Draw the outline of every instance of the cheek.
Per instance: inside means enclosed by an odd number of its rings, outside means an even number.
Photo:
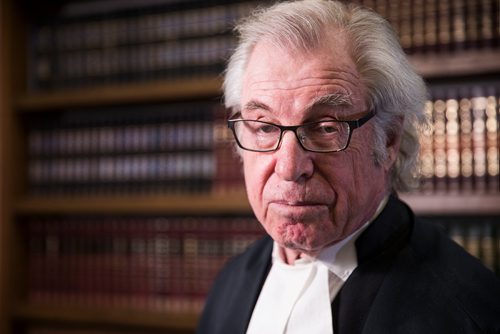
[[[383,167],[376,164],[371,153],[367,150],[359,149],[354,152],[355,154],[349,155],[349,158],[342,163],[348,168],[339,169],[335,177],[336,189],[338,200],[332,213],[332,219],[337,227],[345,228],[345,233],[348,234],[370,219],[373,212],[380,200],[384,197],[387,190],[386,184],[387,176]]]
[[[374,200],[376,195],[382,191],[385,187],[383,186],[385,178],[383,168],[376,166],[373,158],[371,152],[364,147],[354,145],[349,147],[349,151],[345,151],[332,160],[329,165],[324,166],[325,174],[327,177],[327,181],[335,192],[336,196],[335,206],[331,208],[332,221],[337,228],[342,228],[347,227],[349,230],[349,225],[355,225],[359,223],[359,216],[364,214],[364,209],[366,204]]]
[[[247,195],[251,206],[258,219],[262,218],[264,209],[262,200],[263,196],[263,190],[272,170],[269,162],[264,159],[258,159],[255,153],[245,151],[242,156],[243,164],[244,177]]]

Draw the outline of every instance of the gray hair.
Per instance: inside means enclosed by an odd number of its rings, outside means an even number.
[[[304,51],[319,47],[323,41],[323,37],[327,29],[336,29],[347,36],[350,46],[350,54],[367,90],[366,103],[376,111],[375,124],[375,160],[378,164],[387,159],[386,142],[402,130],[401,143],[397,159],[391,171],[390,180],[392,188],[396,190],[410,190],[416,183],[419,147],[419,131],[421,126],[425,125],[424,105],[426,98],[426,88],[422,79],[411,67],[398,41],[397,36],[388,22],[373,11],[351,4],[347,5],[336,1],[314,0],[303,0],[291,2],[279,3],[271,7],[257,10],[236,27],[239,37],[239,43],[229,61],[224,80],[224,99],[226,107],[234,112],[239,110],[243,76],[250,54],[257,43],[264,40],[282,48],[296,48]],[[403,129],[399,129],[403,118]]]

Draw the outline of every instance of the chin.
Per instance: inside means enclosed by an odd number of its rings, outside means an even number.
[[[328,243],[326,236],[331,236],[331,232],[325,226],[327,224],[318,224],[304,223],[289,221],[276,225],[270,234],[274,240],[285,247],[292,249],[307,251],[315,251],[322,248]]]
[[[317,250],[322,248],[319,240],[315,240],[307,237],[303,235],[292,235],[287,234],[278,236],[274,240],[283,247],[292,250],[309,254],[317,252]]]

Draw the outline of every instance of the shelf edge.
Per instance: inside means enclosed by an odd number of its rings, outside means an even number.
[[[438,77],[451,77],[463,75],[476,75],[500,72],[500,50],[492,49],[485,49],[481,50],[470,50],[453,53],[437,53],[409,55],[408,58],[410,62],[414,67],[416,71],[426,79],[430,79]]]
[[[419,215],[496,215],[500,214],[500,194],[446,194],[400,194],[400,198],[404,201]]]
[[[112,86],[93,87],[77,89],[60,90],[56,92],[38,93],[30,93],[22,95],[16,99],[15,107],[22,112],[32,112],[43,111],[51,109],[79,107],[97,106],[132,103],[144,103],[180,100],[191,98],[216,97],[221,95],[221,89],[222,81],[214,76],[213,78],[193,79],[173,81],[165,81],[142,83],[135,83]]]
[[[44,214],[175,214],[253,214],[245,193],[242,191],[224,195],[141,196],[92,197],[56,198],[45,198],[27,197],[20,200],[15,204],[15,212],[19,215]],[[500,214],[500,194],[406,194],[400,194],[401,199],[407,203],[418,215],[458,215],[463,214],[496,215]]]
[[[41,214],[158,214],[195,214],[199,213],[210,214],[224,213],[231,214],[251,214],[251,209],[246,196],[244,192],[237,192],[226,195],[210,195],[154,196],[127,196],[105,197],[43,198],[29,197],[19,200],[15,205],[15,212],[20,215]]]

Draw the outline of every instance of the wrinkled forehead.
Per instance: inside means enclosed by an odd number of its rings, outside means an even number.
[[[256,44],[249,58],[247,66],[243,76],[243,82],[240,101],[240,106],[243,107],[256,99],[269,104],[274,98],[291,99],[302,99],[305,106],[312,100],[324,95],[330,95],[343,96],[345,103],[354,105],[363,100],[364,91],[358,71],[350,55],[347,51],[347,42],[343,35],[335,35],[331,39],[329,44],[305,51],[292,48],[277,47],[272,42],[262,41]]]
[[[312,74],[328,71],[337,71],[344,72],[358,79],[359,74],[351,53],[351,49],[349,39],[346,33],[339,29],[331,29],[324,32],[322,39],[322,43],[302,44],[296,40],[291,40],[287,42],[282,41],[278,43],[272,36],[261,39],[254,44],[249,53],[243,73],[243,80],[261,81],[263,79],[269,79],[270,73],[275,80],[279,80],[285,83],[293,78],[308,77]]]

